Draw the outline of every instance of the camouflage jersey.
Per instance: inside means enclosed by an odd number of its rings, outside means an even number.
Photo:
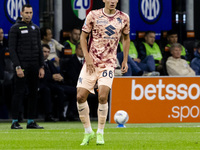
[[[84,24],[81,30],[87,33],[90,33],[90,35],[88,43],[89,53],[93,60],[95,66],[100,67],[116,67],[116,60],[117,48],[121,34],[121,33],[125,34],[129,34],[130,28],[129,20],[129,16],[126,14],[118,10],[116,10],[115,14],[109,15],[104,13],[104,9],[100,9],[98,10],[94,10],[90,12],[87,16]]]

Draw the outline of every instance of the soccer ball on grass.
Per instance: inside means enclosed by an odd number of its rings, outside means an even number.
[[[129,117],[127,112],[123,110],[120,110],[116,112],[114,116],[114,118],[115,122],[119,125],[116,127],[126,127],[124,124],[128,121]]]

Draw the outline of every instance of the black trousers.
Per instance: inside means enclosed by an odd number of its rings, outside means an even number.
[[[19,113],[20,109],[21,111],[21,105],[23,104],[23,100],[26,93],[27,95],[27,119],[34,119],[36,118],[37,104],[37,96],[39,77],[38,79],[39,71],[39,66],[35,65],[30,65],[25,68],[23,68],[24,70],[25,77],[23,78],[19,78],[15,73],[14,80],[14,94],[12,100],[12,107],[11,105],[12,111],[12,118],[14,119],[18,119]]]
[[[59,117],[62,117],[63,116],[64,108],[64,103],[66,98],[64,90],[60,85],[55,82],[55,83],[48,82],[46,83],[42,83],[40,84],[40,88],[41,92],[40,90],[41,97],[44,103],[44,109],[46,114],[52,112],[52,95],[54,98],[55,94],[57,97],[57,101],[54,100],[54,104],[56,104],[58,109]]]

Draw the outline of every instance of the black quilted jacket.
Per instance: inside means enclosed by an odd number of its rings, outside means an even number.
[[[24,68],[31,64],[32,65],[37,65],[41,67],[43,66],[43,54],[41,44],[40,34],[40,30],[39,27],[31,22],[28,24],[22,21],[21,22],[21,18],[18,18],[16,22],[11,28],[9,32],[9,42],[8,42],[10,54],[12,60],[14,64],[14,67],[19,66],[20,66],[23,68]]]

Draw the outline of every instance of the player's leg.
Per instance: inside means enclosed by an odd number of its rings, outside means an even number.
[[[79,87],[77,89],[77,105],[79,116],[80,119],[85,129],[85,133],[84,138],[81,144],[82,145],[88,145],[90,139],[94,138],[94,134],[95,136],[93,129],[92,131],[89,115],[89,107],[87,102],[87,98],[90,92],[86,89]]]
[[[96,144],[104,144],[104,139],[103,137],[105,124],[106,122],[108,111],[108,96],[110,89],[108,86],[102,85],[100,86],[99,87],[99,103],[97,112],[98,114],[98,125],[97,136],[97,140]]]
[[[104,144],[103,133],[104,135],[104,129],[107,117],[108,111],[108,102],[107,104],[109,92],[111,88],[113,80],[114,74],[114,68],[110,67],[106,68],[105,68],[100,71],[101,72],[98,81],[99,95],[98,100],[99,98],[98,115],[98,125],[97,136],[97,140],[96,144]]]
[[[91,127],[89,115],[89,107],[87,102],[87,98],[89,93],[94,93],[94,86],[97,80],[96,73],[92,73],[91,76],[86,70],[86,64],[84,64],[79,76],[79,79],[77,85],[77,106],[80,119],[83,124],[83,125],[85,129],[85,135],[82,143],[80,144],[82,145],[86,145],[88,144],[90,139],[93,138],[95,134],[94,133]]]
[[[79,87],[78,89],[77,87],[77,103],[78,111],[81,122],[82,122],[85,129],[85,133],[89,133],[93,130],[87,128],[91,128],[90,120],[89,115],[89,107],[87,102],[87,98],[90,92],[87,90],[83,88]]]

